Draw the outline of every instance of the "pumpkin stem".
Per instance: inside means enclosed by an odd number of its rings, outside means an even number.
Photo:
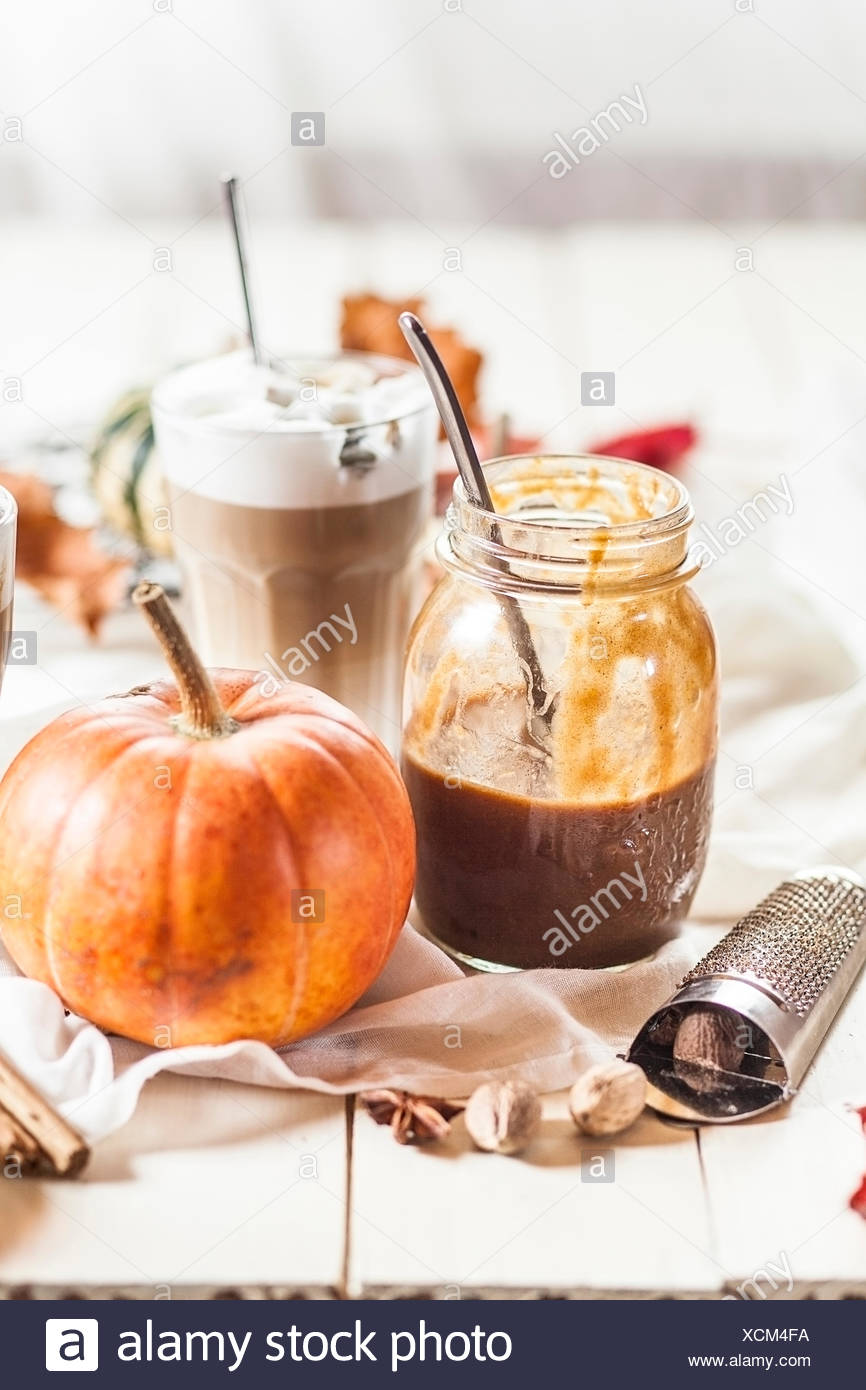
[[[186,633],[177,618],[161,586],[151,582],[141,582],[132,593],[133,601],[140,607],[155,633],[177,683],[181,700],[182,714],[175,722],[178,729],[187,736],[201,739],[223,737],[235,731],[239,726],[225,711],[209,675],[198,658]]]

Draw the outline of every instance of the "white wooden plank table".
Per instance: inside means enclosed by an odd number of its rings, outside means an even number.
[[[522,1159],[474,1152],[458,1119],[448,1145],[404,1149],[362,1111],[352,1115],[340,1100],[161,1074],[149,1085],[130,1125],[98,1146],[90,1169],[77,1182],[7,1181],[0,1184],[0,1297],[261,1297],[577,1298],[866,1297],[866,1223],[847,1208],[847,1198],[859,1180],[866,1146],[853,1117],[806,1094],[783,1115],[730,1128],[677,1129],[647,1115],[619,1141],[580,1140],[567,1119],[564,1095],[546,1097],[542,1131]]]
[[[768,1260],[789,1265],[796,1285],[805,1289],[830,1281],[857,1287],[866,1297],[866,1222],[851,1211],[847,1203],[866,1169],[866,1139],[852,1105],[866,1104],[866,978],[860,980],[823,1045],[794,1102],[772,1118],[731,1127],[707,1127],[702,1131],[701,1144],[709,1191],[716,1212],[717,1254],[739,1281],[766,1267]]]
[[[295,1095],[225,1082],[162,1074],[146,1086],[132,1122],[97,1146],[87,1172],[77,1181],[0,1180],[0,1286],[6,1296],[89,1294],[96,1289],[152,1299],[228,1294],[263,1285],[290,1295],[329,1297],[342,1284],[346,1218],[347,1162],[345,1103],[305,1092]]]
[[[444,1157],[423,1148],[405,1152],[363,1113],[356,1116],[354,1140],[350,1285],[354,1291],[434,1291],[439,1298],[474,1297],[482,1290],[505,1289],[563,1293],[606,1289],[711,1293],[718,1289],[726,1273],[711,1255],[708,1214],[694,1132],[665,1126],[648,1114],[619,1142],[579,1138],[568,1116],[565,1094],[547,1097],[541,1132],[520,1159],[476,1152],[460,1120],[455,1123],[456,1138]]]

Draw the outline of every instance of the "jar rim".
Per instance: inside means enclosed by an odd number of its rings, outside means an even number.
[[[446,568],[459,570],[488,587],[505,591],[542,592],[602,590],[623,593],[686,583],[699,569],[688,557],[686,535],[695,515],[686,487],[671,474],[635,461],[586,453],[578,454],[517,454],[489,460],[483,466],[497,511],[491,512],[468,497],[461,479],[457,478],[437,552]],[[507,506],[509,484],[526,506]],[[578,503],[571,516],[562,498]],[[622,521],[615,518],[630,511],[640,513]],[[532,516],[533,501],[543,515]]]
[[[595,468],[601,464],[611,478],[623,478],[627,472],[668,487],[674,499],[659,515],[639,518],[628,522],[599,521],[577,516],[567,524],[576,530],[588,534],[604,530],[613,539],[633,540],[650,539],[663,531],[669,534],[687,530],[695,517],[687,489],[674,475],[651,465],[614,456],[585,452],[581,453],[544,453],[504,455],[485,461],[482,465],[485,475],[499,465],[519,463],[569,465],[585,463]],[[535,519],[520,512],[512,513],[496,512],[497,519],[508,522],[519,521],[521,529],[526,529],[530,535],[538,535],[546,529],[554,529],[549,521]],[[457,475],[453,487],[453,502],[483,520],[490,515],[482,506],[468,497],[461,477]],[[567,480],[574,467],[559,474],[542,475],[554,479]],[[555,526],[560,532],[563,526]]]

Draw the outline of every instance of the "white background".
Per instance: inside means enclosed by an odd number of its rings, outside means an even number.
[[[258,214],[333,214],[350,202],[372,215],[394,215],[388,192],[411,211],[423,204],[457,219],[484,199],[475,177],[460,177],[460,166],[489,164],[529,178],[556,130],[567,131],[637,83],[646,91],[651,116],[645,129],[624,132],[621,152],[636,159],[692,153],[705,158],[759,156],[800,163],[814,158],[851,159],[862,153],[866,118],[866,11],[849,0],[754,0],[754,14],[736,13],[736,0],[622,0],[612,5],[573,0],[462,0],[462,13],[446,13],[444,0],[173,0],[172,13],[156,12],[150,0],[46,0],[17,8],[0,59],[4,114],[23,118],[29,147],[3,148],[2,194],[5,205],[18,212],[55,212],[75,222],[101,213],[73,180],[126,215],[203,213],[212,205],[214,179],[227,164],[250,181],[249,198]],[[316,163],[288,150],[290,110],[326,110],[329,144],[358,168],[342,164],[337,156]],[[389,169],[398,183],[384,194],[363,179]]]

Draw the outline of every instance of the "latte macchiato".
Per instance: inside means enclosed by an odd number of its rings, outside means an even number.
[[[420,601],[421,541],[431,514],[437,429],[435,413],[420,372],[398,361],[361,354],[316,361],[258,367],[247,353],[236,353],[174,373],[157,388],[153,401],[157,443],[169,488],[172,531],[200,653],[206,664],[257,669],[265,692],[287,679],[313,684],[350,707],[393,748],[399,738],[401,669],[406,635]]]

